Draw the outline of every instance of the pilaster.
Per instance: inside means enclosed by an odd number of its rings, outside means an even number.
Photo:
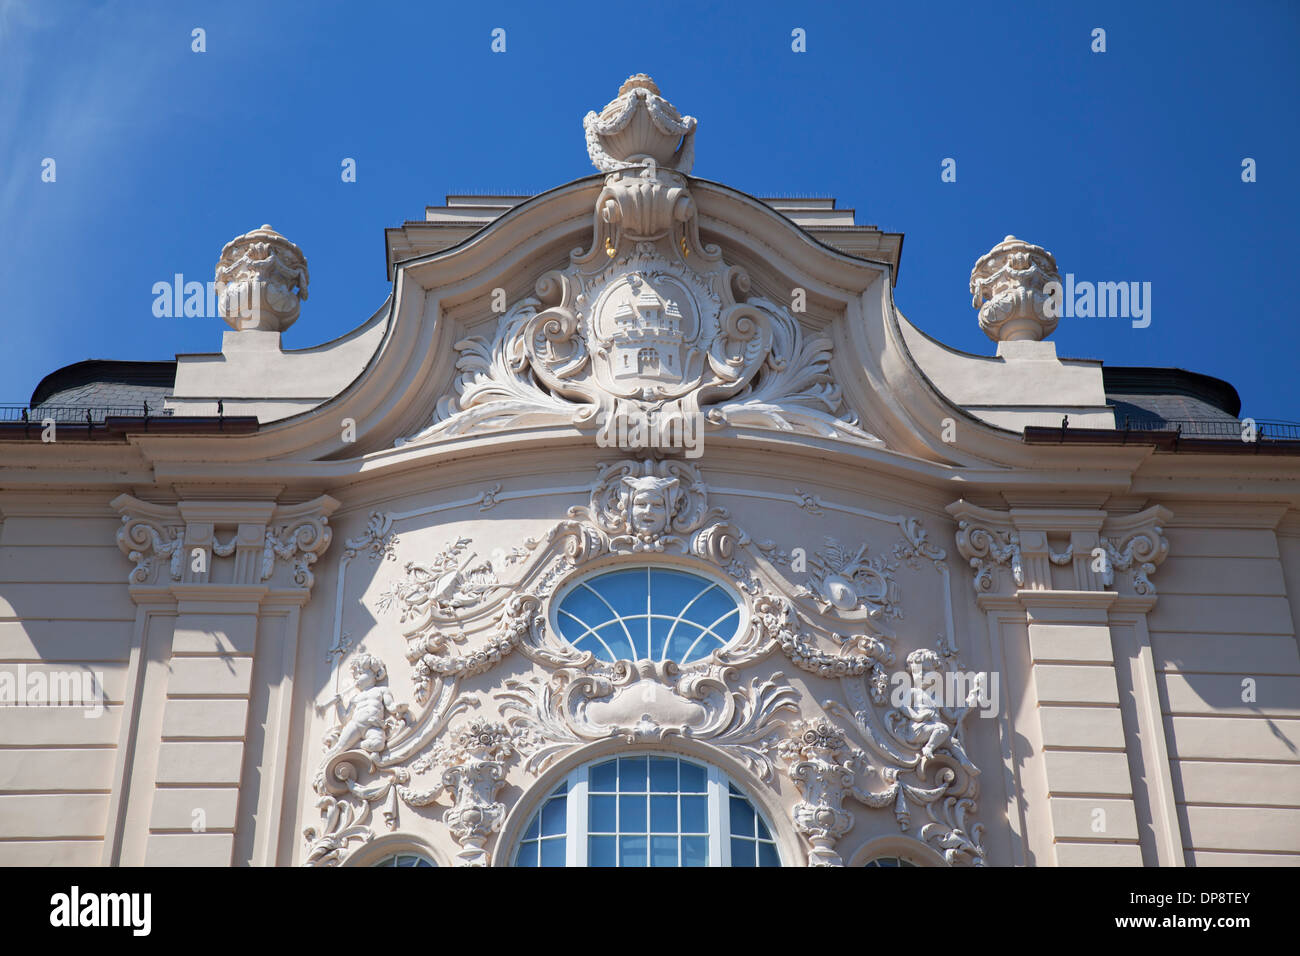
[[[136,566],[130,576],[132,597],[138,604],[167,605],[174,614],[165,668],[154,670],[152,681],[137,688],[142,712],[154,713],[153,722],[123,731],[157,743],[156,748],[135,747],[142,759],[151,748],[156,754],[148,768],[137,761],[131,767],[128,805],[121,809],[121,863],[153,865],[231,865],[243,783],[258,755],[246,753],[258,636],[268,609],[282,617],[290,608],[296,646],[297,610],[308,599],[314,579],[310,567],[331,543],[328,516],[339,504],[327,496],[289,507],[268,501],[190,500],[162,507],[122,494],[112,504],[124,516],[117,543]]]
[[[1180,865],[1178,821],[1173,812],[1167,750],[1150,668],[1150,653],[1142,654],[1146,612],[1156,603],[1150,576],[1169,551],[1160,526],[1171,514],[1160,506],[1116,519],[1095,508],[1014,508],[1000,513],[958,501],[947,509],[958,520],[957,549],[971,564],[978,606],[1003,620],[1013,605],[1023,616],[1029,665],[1023,692],[1032,697],[1032,706],[1009,708],[1020,714],[1021,726],[1009,729],[1020,740],[1019,777],[1022,792],[1041,791],[1048,797],[1049,815],[1028,828],[1023,838],[1037,862],[1064,865]]]

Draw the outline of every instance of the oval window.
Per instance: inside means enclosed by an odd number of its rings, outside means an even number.
[[[577,649],[591,652],[597,659],[611,663],[620,660],[674,661],[680,665],[700,660],[732,641],[740,628],[740,604],[728,588],[714,580],[677,569],[661,567],[638,567],[610,571],[576,583],[560,600],[555,614],[558,632]]]

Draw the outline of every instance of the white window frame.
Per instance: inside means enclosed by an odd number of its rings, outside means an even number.
[[[588,826],[589,794],[589,774],[592,767],[616,759],[642,757],[667,757],[705,769],[707,774],[706,793],[708,801],[708,867],[731,867],[730,797],[729,785],[735,782],[720,768],[703,760],[672,752],[638,751],[611,755],[586,762],[552,785],[532,809],[528,821],[537,815],[562,784],[566,785],[565,867],[587,867],[589,838]],[[754,799],[737,785],[738,789],[767,829],[782,867],[786,865],[776,831]],[[514,845],[510,859],[513,867],[522,843],[522,837]]]

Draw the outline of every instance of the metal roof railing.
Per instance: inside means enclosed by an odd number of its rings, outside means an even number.
[[[123,406],[27,405],[0,405],[0,422],[28,422],[36,425],[50,418],[58,424],[103,424],[107,417],[167,417],[173,414],[171,409],[150,408],[148,402],[137,405]]]
[[[1242,441],[1247,429],[1246,420],[1216,419],[1127,419],[1116,423],[1117,430],[1140,431],[1174,431],[1184,438],[1233,440]],[[1254,425],[1256,441],[1285,440],[1300,440],[1300,423],[1271,420],[1251,419]]]

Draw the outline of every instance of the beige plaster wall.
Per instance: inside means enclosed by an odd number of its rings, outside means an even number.
[[[1220,509],[1183,505],[1167,533],[1171,553],[1160,573],[1160,597],[1149,622],[1184,849],[1188,865],[1300,865],[1300,664],[1295,635],[1294,590],[1288,588],[1288,576],[1294,580],[1295,538],[1278,537],[1273,528],[1279,513],[1243,507],[1235,516]]]

